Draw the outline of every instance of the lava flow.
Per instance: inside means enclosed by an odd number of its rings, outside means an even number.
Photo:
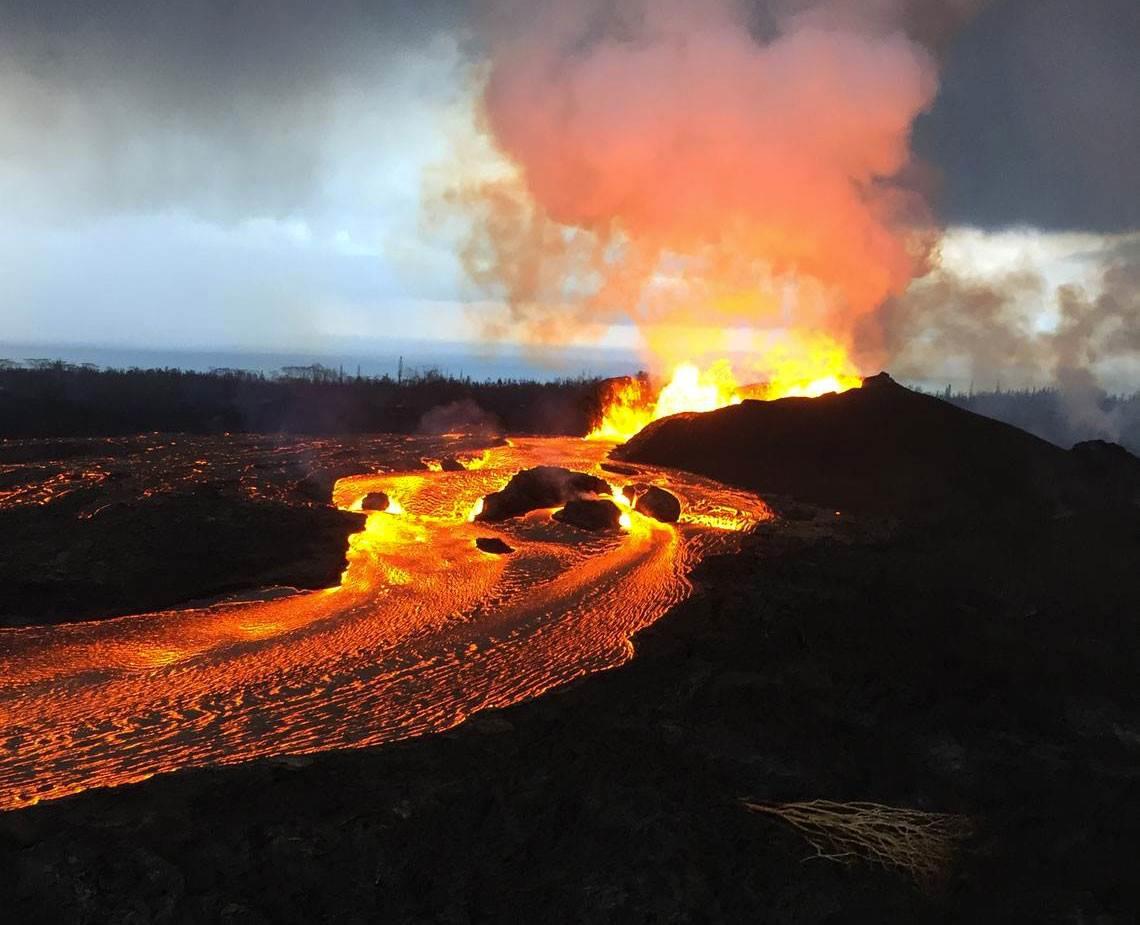
[[[344,509],[358,509],[365,494],[384,491],[394,503],[386,511],[369,513],[365,529],[351,538],[347,567],[339,587],[269,599],[122,617],[106,621],[0,630],[0,750],[0,809],[10,809],[92,788],[119,785],[180,768],[245,761],[256,757],[364,746],[448,728],[482,709],[507,706],[584,674],[618,665],[632,655],[631,636],[688,594],[687,572],[709,550],[730,548],[739,532],[771,515],[759,498],[702,479],[645,469],[639,479],[669,487],[685,504],[680,524],[666,525],[644,517],[622,502],[622,531],[592,535],[555,521],[546,510],[494,526],[470,520],[482,498],[523,468],[550,463],[599,474],[607,444],[566,438],[534,438],[490,449],[473,469],[352,476],[337,481],[333,500]],[[499,557],[476,548],[475,538],[490,535],[506,540],[514,554]]]

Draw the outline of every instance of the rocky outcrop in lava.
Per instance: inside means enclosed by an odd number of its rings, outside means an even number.
[[[440,466],[441,470],[446,472],[465,471],[466,467],[458,459],[453,456],[448,456],[440,459]]]
[[[390,497],[384,492],[377,491],[368,493],[362,500],[361,507],[362,511],[384,511],[388,510],[390,503]]]
[[[596,477],[560,467],[542,466],[517,472],[504,488],[485,497],[482,512],[475,517],[476,521],[496,522],[525,514],[533,510],[556,507],[589,495],[608,494],[611,487],[604,481]]]
[[[861,389],[813,398],[787,398],[774,401],[747,401],[705,414],[680,414],[654,422],[613,454],[621,460],[680,468],[772,496],[784,496],[849,511],[915,519],[932,519],[971,512],[1014,517],[1032,513],[1057,513],[1089,503],[1103,503],[1104,496],[1088,472],[1107,465],[1130,485],[1140,483],[1116,457],[1125,450],[1085,450],[1067,451],[1013,427],[902,387],[884,373],[867,379]]]
[[[476,547],[484,552],[499,555],[509,554],[514,552],[514,548],[498,537],[478,537],[475,541]]]
[[[681,505],[679,499],[669,491],[653,485],[635,485],[626,489],[626,495],[633,498],[633,509],[645,516],[667,523],[674,523],[679,520],[681,512]]]
[[[617,505],[607,499],[580,499],[567,502],[566,506],[552,515],[558,521],[590,531],[615,530],[619,529],[621,512]]]

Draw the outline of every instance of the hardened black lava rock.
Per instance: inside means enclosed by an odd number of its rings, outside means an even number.
[[[513,553],[514,549],[504,541],[497,537],[478,537],[475,541],[476,547],[482,551],[493,554],[500,555]]]
[[[361,508],[364,511],[384,511],[388,510],[390,503],[390,498],[385,492],[375,491],[367,494],[362,501]]]
[[[638,485],[631,490],[627,488],[627,494],[632,494],[634,499],[633,509],[644,515],[666,523],[674,523],[678,521],[681,513],[681,505],[679,499],[669,491],[653,485]]]
[[[560,510],[554,513],[553,517],[557,520],[590,531],[615,530],[619,528],[621,512],[617,505],[607,499],[590,500],[586,499],[571,500]]]
[[[496,522],[522,515],[534,510],[557,507],[585,496],[610,493],[609,485],[601,478],[559,467],[541,466],[517,472],[504,488],[485,497],[482,512],[475,517],[477,521]]]
[[[1056,513],[1115,504],[1136,496],[1140,472],[1122,448],[1080,445],[1070,452],[1011,426],[904,387],[882,374],[865,379],[862,388],[815,398],[793,397],[770,401],[749,400],[705,414],[680,414],[653,422],[613,454],[623,461],[682,469],[769,496],[781,496],[842,511],[918,522],[996,513],[1008,518],[1026,517],[1044,509]],[[1112,492],[1104,492],[1107,471],[1112,473]]]

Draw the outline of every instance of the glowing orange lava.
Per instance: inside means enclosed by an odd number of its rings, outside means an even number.
[[[668,526],[634,512],[620,486],[612,486],[625,530],[592,535],[553,520],[545,509],[499,524],[469,522],[484,496],[502,487],[518,469],[550,463],[600,475],[607,445],[572,438],[520,439],[490,450],[479,469],[371,474],[341,478],[332,499],[344,509],[358,509],[367,494],[383,491],[390,500],[388,511],[369,512],[364,529],[350,538],[347,567],[337,588],[85,623],[0,629],[0,811],[97,787],[119,785],[185,767],[239,762],[256,757],[365,746],[449,728],[480,710],[510,705],[591,672],[619,665],[632,655],[631,637],[691,592],[686,573],[707,553],[730,550],[740,532],[772,515],[758,497],[693,477],[646,468],[638,478],[667,487],[683,500],[682,522]],[[476,537],[499,536],[514,552],[490,556],[475,547]]]

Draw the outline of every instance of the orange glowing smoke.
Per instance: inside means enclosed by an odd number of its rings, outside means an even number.
[[[479,124],[503,161],[494,172],[460,181],[446,196],[473,220],[462,255],[470,278],[505,308],[487,324],[489,334],[559,345],[602,334],[619,323],[634,322],[652,369],[671,371],[682,363],[746,352],[766,359],[771,346],[762,335],[822,336],[851,349],[857,330],[873,329],[876,310],[924,270],[937,231],[923,196],[909,145],[912,121],[931,104],[937,89],[937,59],[931,49],[978,5],[974,0],[940,4],[847,0],[795,0],[615,3],[592,0],[484,0],[487,55]],[[852,384],[857,369],[799,371],[788,379],[763,377],[779,395]],[[682,409],[731,400],[734,391],[686,369]]]
[[[840,345],[825,338],[800,338],[799,349],[788,349],[786,345],[769,353],[764,382],[740,386],[728,361],[719,361],[703,371],[691,363],[678,364],[666,386],[655,392],[649,383],[638,378],[619,383],[609,395],[599,423],[587,438],[594,440],[626,441],[652,421],[682,412],[704,412],[739,403],[745,398],[770,400],[792,396],[815,397],[831,392],[841,392],[861,386],[861,379],[847,353]]]

